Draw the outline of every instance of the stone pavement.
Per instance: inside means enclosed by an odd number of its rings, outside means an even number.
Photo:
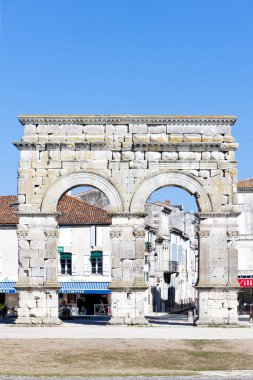
[[[41,339],[45,338],[56,339],[61,338],[68,339],[143,339],[226,339],[253,339],[253,328],[243,325],[240,327],[201,327],[187,326],[155,325],[139,327],[129,326],[90,325],[71,322],[66,322],[59,326],[53,327],[25,327],[8,324],[0,324],[0,339]]]

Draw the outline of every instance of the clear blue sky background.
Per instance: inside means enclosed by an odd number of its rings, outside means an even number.
[[[18,114],[73,114],[98,113],[176,114],[235,114],[239,119],[233,129],[233,133],[240,145],[237,155],[240,179],[253,176],[253,133],[252,124],[253,82],[253,0],[247,0],[105,0],[1,0],[1,78],[0,121],[1,125],[0,154],[1,194],[14,194],[16,190],[16,174],[18,153],[12,145],[12,141],[19,140],[22,133],[22,127],[17,120]]]

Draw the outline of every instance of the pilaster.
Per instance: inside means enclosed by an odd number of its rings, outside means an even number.
[[[15,324],[44,324],[53,325],[61,323],[58,317],[58,298],[57,291],[60,287],[57,275],[57,250],[59,231],[54,215],[33,215],[29,214],[20,216],[20,223],[17,232],[19,251],[19,276],[16,284],[16,288],[19,294],[18,311],[18,317]]]
[[[137,215],[124,214],[122,219],[122,215],[114,216],[112,221],[112,225],[110,234],[112,241],[112,281],[110,286],[112,306],[112,316],[109,324],[147,324],[144,314],[144,294],[147,288],[144,278],[144,242],[145,234],[143,218]]]

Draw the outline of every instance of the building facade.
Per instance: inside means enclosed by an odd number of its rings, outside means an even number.
[[[253,304],[253,178],[244,180],[238,181],[238,202],[240,206],[240,211],[241,213],[238,217],[238,223],[240,232],[238,242],[238,281],[241,288],[239,294],[240,309],[244,309],[247,304],[247,308],[248,306]]]

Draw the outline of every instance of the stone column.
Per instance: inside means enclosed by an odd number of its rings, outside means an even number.
[[[57,259],[57,250],[59,230],[54,215],[49,215],[35,214],[37,215],[21,216],[17,232],[19,251],[19,275],[16,287],[19,296],[18,309],[18,317],[15,322],[17,324],[44,324],[53,325],[61,323],[58,317],[58,297],[57,290],[61,287],[58,282]]]
[[[109,324],[148,324],[144,316],[144,306],[145,292],[148,287],[144,281],[144,240],[145,234],[143,218],[137,217],[136,215],[124,214],[124,217],[114,215],[112,219],[111,235],[112,243],[112,281],[110,287],[111,292],[112,314]]]
[[[233,214],[228,213],[210,214],[211,217],[201,221],[199,235],[199,281],[197,287],[199,294],[199,310],[198,325],[215,324],[238,324],[237,307],[237,294],[238,290],[237,277],[237,250],[235,240],[238,234],[236,222]]]

